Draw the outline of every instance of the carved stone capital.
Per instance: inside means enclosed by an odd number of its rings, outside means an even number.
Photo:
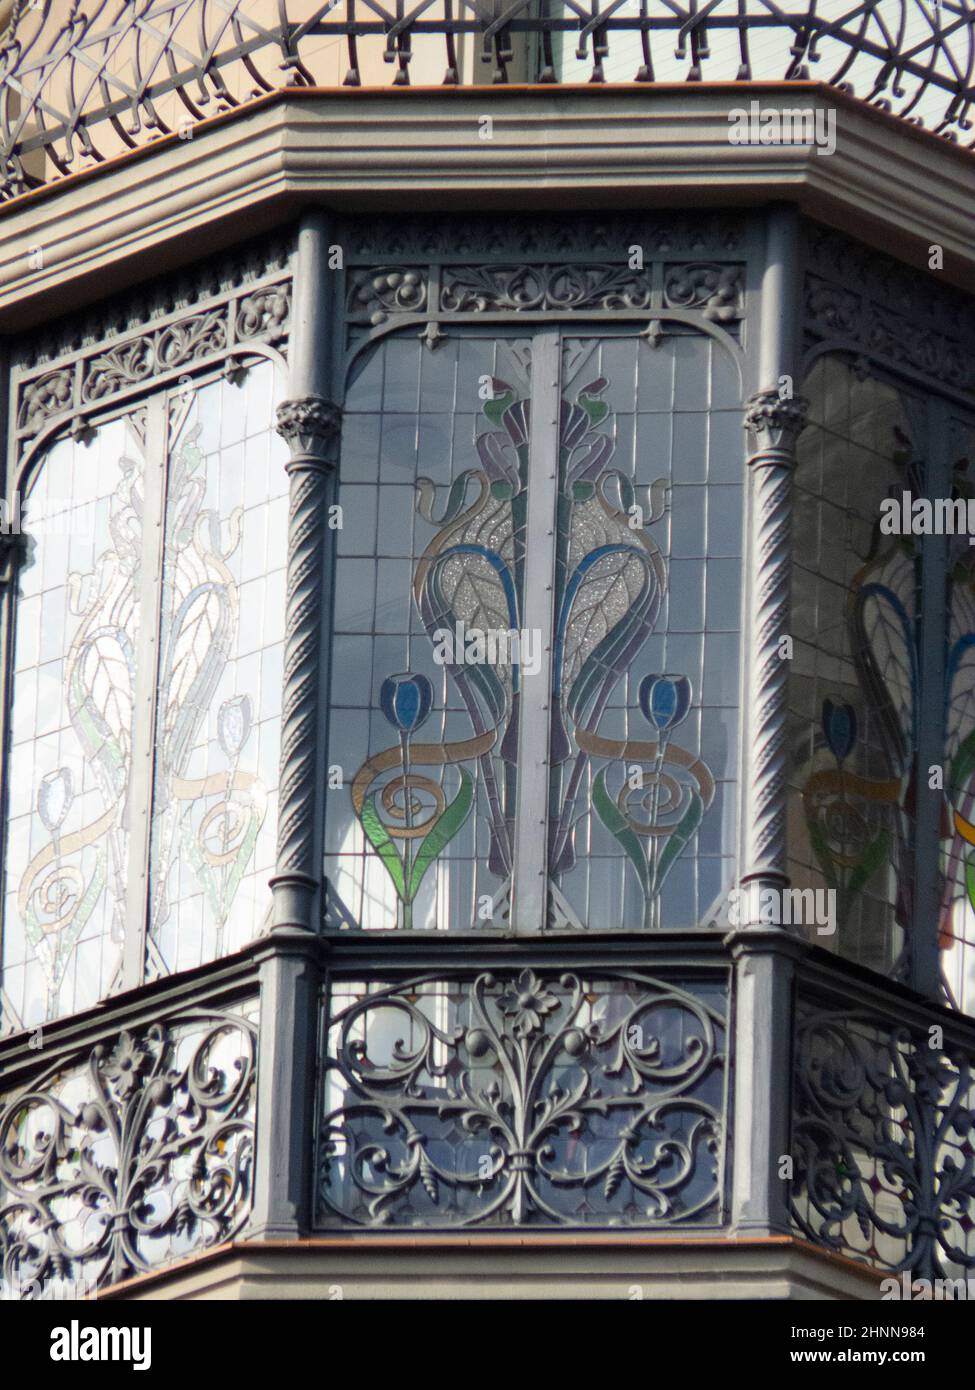
[[[293,459],[313,457],[325,460],[330,456],[341,427],[341,410],[337,405],[321,397],[313,396],[283,402],[277,409],[277,431],[286,441],[292,453]]]
[[[758,459],[764,454],[789,455],[793,453],[798,437],[805,425],[808,411],[808,401],[801,397],[782,397],[777,390],[767,389],[755,393],[746,404],[744,428],[756,438],[760,452],[753,458]]]

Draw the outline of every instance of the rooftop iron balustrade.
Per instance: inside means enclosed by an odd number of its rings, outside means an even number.
[[[971,0],[739,0],[613,0],[609,3],[544,0],[392,0],[327,0],[94,0],[83,8],[77,0],[7,0],[8,23],[0,44],[0,197],[10,197],[282,88],[534,83],[543,84],[819,80],[969,147],[975,64],[975,10]]]

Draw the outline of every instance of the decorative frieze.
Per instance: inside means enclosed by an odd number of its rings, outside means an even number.
[[[806,237],[806,272],[804,282],[804,317],[808,345],[827,344],[860,352],[867,360],[921,377],[932,384],[965,392],[975,391],[975,299],[937,281],[924,269],[908,266],[837,233],[810,225]]]
[[[260,257],[245,252],[237,261],[201,268],[189,277],[176,277],[168,286],[150,287],[115,307],[62,325],[28,345],[14,363],[16,436],[22,449],[50,422],[61,416],[73,417],[77,429],[83,429],[87,410],[170,374],[192,369],[254,343],[282,344],[289,332],[291,294],[287,251],[272,248]]]
[[[644,260],[677,258],[688,261],[740,259],[749,237],[746,216],[675,213],[660,219],[626,214],[596,217],[584,214],[569,216],[535,213],[499,216],[386,218],[362,219],[340,235],[348,242],[347,262],[353,265],[437,261],[461,265],[481,259],[493,262],[615,262],[627,259],[631,247],[641,247]]]

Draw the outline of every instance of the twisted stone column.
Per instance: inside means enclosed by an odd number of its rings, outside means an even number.
[[[322,868],[321,823],[325,751],[323,733],[327,697],[323,677],[331,565],[328,524],[341,415],[336,405],[316,395],[284,402],[278,409],[278,431],[288,444],[292,455],[287,470],[290,479],[286,616],[277,864],[272,886],[275,900],[274,928],[289,925],[314,930]]]
[[[756,446],[749,456],[748,612],[747,616],[745,741],[746,757],[742,884],[780,888],[786,883],[787,720],[789,665],[781,640],[788,636],[792,569],[791,532],[791,494],[796,442],[806,420],[807,402],[800,398],[782,398],[776,390],[760,390],[747,403],[744,424]]]

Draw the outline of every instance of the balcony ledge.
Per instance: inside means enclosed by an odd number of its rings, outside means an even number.
[[[786,199],[813,217],[897,255],[926,274],[930,245],[944,247],[944,280],[963,286],[975,279],[975,250],[969,232],[975,212],[975,155],[820,83],[749,83],[637,86],[299,90],[280,91],[194,127],[191,140],[169,135],[130,153],[13,199],[0,214],[0,331],[13,332],[84,305],[119,289],[281,224],[310,202],[341,211],[502,210],[752,206]],[[728,111],[755,100],[765,107],[835,110],[837,148],[822,157],[809,147],[730,144]],[[493,119],[493,139],[479,139],[479,120],[486,114]]]
[[[305,1299],[342,1299],[558,1299],[735,1300],[745,1299],[874,1301],[880,1299],[882,1273],[788,1235],[741,1239],[695,1235],[660,1237],[637,1232],[379,1235],[323,1237],[287,1242],[237,1241],[198,1255],[176,1265],[101,1290],[98,1300]]]

